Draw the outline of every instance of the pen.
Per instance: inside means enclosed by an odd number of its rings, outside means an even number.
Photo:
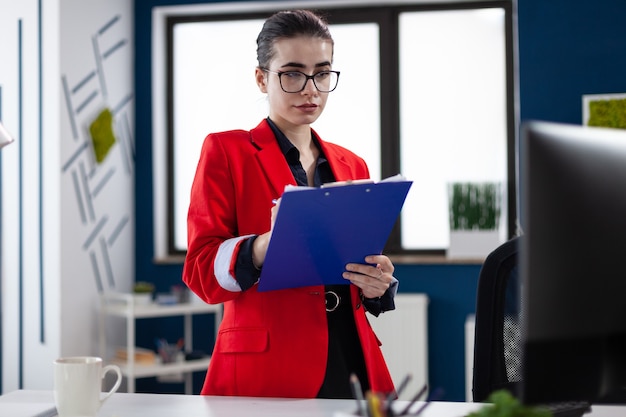
[[[367,408],[367,417],[386,417],[381,407],[382,406],[381,399],[378,394],[371,391],[366,392]]]
[[[391,408],[394,397],[398,399],[402,392],[408,384],[412,377],[412,376],[409,372],[404,378],[396,390],[389,393],[386,399],[387,406],[388,408],[388,413]]]
[[[417,416],[421,414],[427,406],[431,404],[431,402],[439,399],[443,394],[443,389],[439,388],[435,390],[435,391],[426,401],[416,412],[411,414],[412,415]]]
[[[408,405],[405,407],[403,411],[396,415],[400,416],[407,415],[410,409],[415,403],[421,397],[426,393],[427,389],[427,384],[425,384],[420,391],[418,391],[410,401]]]
[[[357,415],[362,416],[366,416],[363,406],[363,400],[364,402],[363,394],[360,382],[357,376],[353,372],[350,376],[350,382],[353,394],[357,402]]]

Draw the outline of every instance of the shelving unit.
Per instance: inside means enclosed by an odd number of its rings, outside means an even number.
[[[192,331],[192,321],[194,315],[203,314],[214,314],[216,333],[222,318],[222,306],[195,302],[169,305],[149,304],[136,304],[133,294],[111,293],[101,295],[101,308],[99,330],[100,355],[106,359],[107,346],[105,324],[107,317],[120,317],[126,320],[126,347],[128,360],[124,363],[113,362],[120,366],[123,374],[127,379],[127,390],[130,394],[135,392],[135,382],[137,378],[160,376],[180,373],[184,374],[185,394],[192,394],[193,389],[192,372],[206,370],[210,361],[210,357],[194,360],[161,364],[145,365],[135,363],[135,350],[136,346],[135,333],[138,319],[178,316],[184,316],[184,346],[187,351],[191,351],[193,346]]]

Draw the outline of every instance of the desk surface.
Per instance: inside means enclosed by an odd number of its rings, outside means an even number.
[[[343,417],[356,409],[353,400],[303,399],[281,399],[234,397],[217,397],[190,395],[158,394],[138,394],[116,393],[105,402],[97,417],[170,417],[174,416],[197,417],[271,417]],[[38,415],[32,411],[39,406],[43,409],[54,408],[53,391],[41,391],[19,390],[0,396],[0,416],[27,417]],[[461,417],[480,408],[483,404],[458,402],[434,402],[423,412],[422,417]],[[626,413],[626,406],[603,406],[597,405],[587,417],[623,417]],[[25,413],[19,414],[19,407],[23,407]],[[399,405],[407,402],[399,401]],[[415,410],[420,407],[416,405]]]

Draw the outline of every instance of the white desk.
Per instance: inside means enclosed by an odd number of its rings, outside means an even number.
[[[107,400],[101,409],[98,417],[249,417],[339,417],[355,410],[355,403],[351,400],[300,399],[280,399],[233,397],[212,397],[192,395],[115,393]],[[38,391],[20,390],[0,396],[0,416],[23,417],[32,416],[36,414],[5,414],[9,407],[13,407],[12,412],[22,405],[31,409],[39,404],[43,407],[54,407],[53,391]],[[480,408],[483,404],[458,402],[434,402],[423,412],[422,417],[461,417]],[[626,413],[626,406],[598,406],[593,406],[593,411],[584,417],[623,417]],[[398,404],[406,404],[405,400]],[[416,405],[415,410],[420,406]]]

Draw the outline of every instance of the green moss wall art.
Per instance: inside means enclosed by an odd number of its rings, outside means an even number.
[[[103,109],[89,126],[90,137],[91,136],[94,153],[97,163],[101,163],[105,159],[113,145],[115,144],[116,140],[113,128],[113,116],[111,111],[107,108]]]
[[[626,129],[626,94],[612,94],[608,95],[587,95],[583,96],[583,116],[585,124],[589,126],[615,128],[622,129]]]

